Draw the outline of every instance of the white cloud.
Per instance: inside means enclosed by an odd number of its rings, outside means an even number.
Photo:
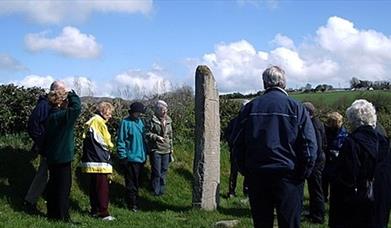
[[[52,38],[47,38],[48,32],[35,33],[27,34],[25,38],[25,44],[28,50],[33,52],[37,52],[45,50],[50,50],[61,54],[69,57],[84,58],[95,58],[99,56],[101,50],[101,46],[97,43],[94,36],[87,34],[83,34],[76,28],[69,26],[63,28],[62,32],[59,36]]]
[[[29,87],[40,87],[46,89],[48,89],[53,81],[56,80],[52,77],[54,76],[47,75],[49,76],[30,75],[27,76],[21,80],[19,80],[11,81],[10,83],[20,86]]]
[[[54,77],[50,75],[45,76],[35,75],[29,75],[22,79],[18,80],[10,81],[9,84],[14,84],[19,86],[30,87],[39,87],[44,89],[49,90],[51,83],[55,80],[62,80],[68,88],[76,91],[79,95],[84,96],[90,96],[95,94],[96,86],[95,82],[92,81],[86,77],[81,76],[79,77],[67,77],[59,79]]]
[[[15,1],[11,0],[0,1],[0,15],[17,14],[26,15],[28,19],[41,23],[56,24],[63,22],[79,21],[84,20],[90,16],[94,12],[100,12],[104,13],[115,12],[132,14],[130,13],[140,13],[147,14],[152,11],[153,5],[153,0],[100,0],[96,1],[74,0],[61,1],[51,0],[42,1],[32,0],[19,0]]]
[[[46,76],[34,75],[29,75],[20,80],[14,80],[5,84],[9,84],[11,83],[19,86],[30,87],[40,87],[48,90],[51,84],[55,80],[62,80],[68,88],[75,90],[79,95],[84,96],[111,97],[121,97],[127,99],[143,98],[144,96],[148,96],[156,94],[160,94],[172,90],[172,83],[168,80],[169,76],[162,67],[155,65],[150,71],[132,70],[127,71],[114,76],[110,79],[106,81],[95,81],[83,76],[73,76],[60,78],[56,78],[50,75]]]
[[[13,71],[25,71],[29,69],[11,56],[7,54],[1,54],[0,52],[0,70]]]
[[[171,90],[171,82],[167,79],[168,77],[164,70],[157,66],[155,66],[151,71],[145,72],[138,70],[129,70],[126,72],[121,73],[115,76],[110,84],[111,95],[126,98],[141,98],[144,96],[148,96],[152,94],[160,94]]]
[[[223,43],[216,45],[215,50],[206,54],[200,59],[196,60],[192,59],[191,67],[201,64],[206,64],[211,68],[217,81],[220,92],[231,92],[238,91],[243,92],[256,91],[262,88],[261,75],[264,69],[271,65],[279,65],[285,69],[288,80],[288,87],[304,86],[308,82],[314,85],[322,83],[327,83],[336,86],[348,86],[350,80],[353,76],[368,80],[391,80],[391,36],[372,30],[361,30],[355,27],[353,23],[340,17],[330,17],[326,25],[319,27],[312,38],[306,39],[296,45],[287,35],[277,34],[271,43],[276,47],[270,50],[257,50],[252,44],[245,40],[235,42],[227,44]]]
[[[295,46],[293,40],[290,39],[290,38],[279,33],[278,33],[272,41],[271,43],[277,46],[284,47],[291,49],[295,49]]]

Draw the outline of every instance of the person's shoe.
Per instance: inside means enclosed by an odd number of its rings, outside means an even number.
[[[236,194],[231,192],[228,192],[226,195],[227,200],[228,199],[236,197]]]
[[[105,221],[114,221],[116,218],[112,216],[108,215],[110,216],[103,217],[102,220]]]
[[[306,219],[307,220],[311,223],[316,224],[322,224],[324,223],[324,219],[316,218],[312,216],[309,214],[308,215],[304,215],[304,216]]]
[[[139,210],[138,206],[134,205],[133,205],[131,209],[131,211],[136,212],[140,211]]]
[[[99,215],[95,212],[91,212],[90,210],[89,215],[92,217],[97,218],[98,216]]]
[[[28,214],[31,214],[35,215],[40,214],[39,210],[37,208],[36,204],[33,204],[27,201],[24,201],[23,205],[25,210]]]

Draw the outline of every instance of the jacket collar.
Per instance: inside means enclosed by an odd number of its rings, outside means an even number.
[[[155,115],[153,115],[152,120],[157,123],[160,124],[161,124],[161,120]],[[166,118],[166,124],[171,123],[171,119],[168,115]]]
[[[287,96],[288,96],[288,94],[285,90],[281,88],[276,86],[277,87],[273,87],[266,89],[267,90],[263,93],[265,94],[271,91],[279,91],[283,93]]]

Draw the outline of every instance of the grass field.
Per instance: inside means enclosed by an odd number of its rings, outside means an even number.
[[[109,226],[118,227],[212,227],[217,221],[236,219],[240,221],[238,227],[252,227],[252,222],[248,203],[244,202],[241,191],[242,177],[239,178],[237,191],[240,195],[236,198],[230,199],[221,198],[219,210],[212,212],[208,212],[192,208],[192,182],[193,178],[192,171],[194,151],[193,142],[189,142],[175,145],[175,161],[170,165],[167,183],[167,193],[162,197],[154,197],[149,188],[148,178],[150,174],[150,169],[148,161],[142,177],[143,181],[140,193],[140,212],[134,213],[126,209],[124,198],[125,190],[123,176],[119,169],[115,166],[114,180],[110,187],[110,213],[118,219],[112,222],[105,222],[88,216],[89,207],[88,188],[86,176],[80,173],[78,168],[80,153],[75,156],[72,188],[71,195],[71,216],[73,220],[80,223],[79,227],[105,227]],[[39,200],[38,205],[41,215],[31,215],[24,212],[23,205],[23,199],[34,175],[38,162],[38,158],[34,158],[30,152],[31,142],[26,134],[16,135],[0,136],[0,227],[69,227],[69,224],[59,223],[48,221],[45,216],[46,212],[46,207],[44,199]],[[380,91],[343,91],[334,92],[299,94],[290,94],[301,101],[311,101],[324,112],[335,110],[342,112],[356,99],[363,98],[370,100],[378,107],[382,109],[380,119],[390,135],[391,131],[390,105],[391,93]],[[222,143],[221,156],[221,178],[220,195],[225,194],[228,188],[229,164],[229,157],[226,145]],[[327,227],[327,215],[326,214],[326,223],[321,226],[312,225],[304,221],[301,227]],[[305,192],[304,208],[308,207],[308,193]]]
[[[74,221],[79,222],[81,227],[105,227],[109,225],[115,227],[211,227],[218,221],[236,219],[240,221],[238,227],[252,227],[248,203],[246,203],[239,187],[237,191],[239,195],[237,198],[227,199],[221,197],[221,204],[218,210],[213,212],[202,211],[191,207],[192,191],[192,181],[193,147],[192,143],[175,146],[176,160],[170,165],[168,179],[167,194],[162,197],[153,197],[148,186],[148,177],[150,173],[149,165],[146,166],[141,193],[140,212],[134,213],[126,209],[123,198],[125,189],[122,174],[117,172],[110,187],[110,213],[118,219],[112,222],[105,222],[88,216],[89,205],[87,181],[85,177],[76,167],[78,161],[74,161],[75,170],[71,194],[71,216]],[[35,169],[38,164],[38,159],[34,159],[29,151],[31,143],[27,135],[0,136],[0,227],[68,227],[69,224],[48,221],[45,216],[46,206],[43,199],[39,200],[38,205],[41,215],[30,215],[23,211],[23,197],[34,175]],[[226,194],[229,172],[229,158],[226,146],[223,144],[221,154],[221,195]],[[316,226],[303,222],[303,227],[327,227],[325,226]],[[238,185],[240,187],[243,179],[239,178]],[[307,197],[305,203],[307,204]]]

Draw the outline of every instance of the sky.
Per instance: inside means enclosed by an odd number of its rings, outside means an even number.
[[[262,72],[271,65],[277,65],[285,69],[288,88],[300,88],[309,83],[314,86],[325,83],[338,87],[348,87],[350,78],[355,77],[365,80],[391,80],[391,13],[391,0],[291,0],[189,0],[185,1],[175,0],[63,0],[50,1],[0,0],[0,84],[13,84],[26,87],[39,86],[47,89],[53,80],[63,80],[72,88],[78,89],[82,96],[88,95],[132,98],[142,95],[165,92],[185,85],[194,87],[195,70],[198,65],[206,65],[212,70],[220,93],[242,92],[246,93],[262,90]]]

